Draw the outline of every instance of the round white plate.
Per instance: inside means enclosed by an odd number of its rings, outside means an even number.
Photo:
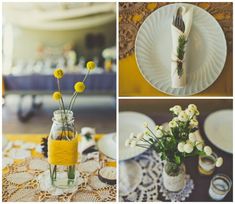
[[[113,159],[116,159],[116,133],[110,133],[112,134],[108,134],[104,136],[99,140],[97,145],[99,150],[104,154],[109,157]]]
[[[132,132],[137,134],[138,133],[143,132],[146,130],[144,126],[144,122],[147,122],[149,127],[153,129],[154,127],[155,129],[155,124],[153,120],[147,116],[141,113],[133,112],[120,112],[119,117],[119,160],[126,160],[134,157],[144,152],[146,149],[138,147],[133,147],[133,148],[125,146],[125,142],[129,137]]]
[[[128,160],[130,161],[120,162],[119,165],[119,195],[121,196],[125,196],[134,191],[141,182],[142,180],[142,170],[140,166],[137,162],[133,160]]]
[[[223,69],[225,62],[227,51],[225,36],[220,26],[213,16],[204,10],[196,6],[189,4],[184,4],[177,3],[165,6],[158,9],[145,19],[139,30],[136,38],[135,51],[138,66],[145,79],[155,88],[165,93],[172,95],[192,95],[201,92],[210,86],[218,77]],[[193,21],[187,45],[186,59],[187,75],[187,84],[185,88],[171,88],[171,49],[172,45],[171,34],[171,30],[170,26],[177,9],[180,5],[184,5],[186,7],[193,7]]]
[[[226,152],[231,153],[233,152],[233,111],[231,110],[220,110],[211,114],[207,117],[205,121],[204,128],[206,134],[209,140],[217,147],[222,150]]]

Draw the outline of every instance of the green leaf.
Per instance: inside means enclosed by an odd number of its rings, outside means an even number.
[[[175,159],[174,157],[175,163],[179,165],[181,162],[181,158],[179,156],[175,155]]]

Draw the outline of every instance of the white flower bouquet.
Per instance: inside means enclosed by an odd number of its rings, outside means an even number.
[[[168,124],[169,128],[164,128],[161,126],[156,126],[156,130],[152,130],[149,128],[147,123],[144,124],[147,130],[143,133],[136,134],[132,133],[126,141],[126,146],[134,147],[137,146],[144,148],[151,148],[160,154],[162,160],[166,161],[168,168],[167,173],[170,175],[174,175],[178,172],[181,165],[186,157],[196,156],[199,155],[204,156],[208,156],[212,154],[212,150],[210,146],[205,146],[204,142],[198,133],[198,126],[199,124],[197,118],[199,112],[195,104],[191,104],[183,111],[180,105],[176,105],[169,110],[173,114],[173,118]],[[219,167],[222,165],[223,161],[222,157],[218,157],[216,161],[216,166]]]

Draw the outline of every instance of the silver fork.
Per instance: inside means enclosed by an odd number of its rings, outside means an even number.
[[[180,30],[183,32],[185,31],[185,25],[183,20],[182,17],[181,10],[180,6],[177,10],[177,13],[175,18],[173,15],[173,25],[174,25]]]

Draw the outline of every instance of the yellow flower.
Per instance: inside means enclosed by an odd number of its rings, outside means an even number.
[[[95,69],[96,65],[93,61],[88,61],[90,62],[87,62],[86,66],[88,70],[92,70]]]
[[[77,82],[74,86],[75,91],[79,93],[82,93],[85,89],[86,88],[84,83],[82,82]]]
[[[61,99],[62,95],[61,93],[57,91],[58,92],[54,92],[52,97],[53,97],[54,100],[57,101]]]
[[[58,79],[61,79],[62,78],[64,74],[62,69],[59,68],[55,70],[54,73],[54,77]]]

